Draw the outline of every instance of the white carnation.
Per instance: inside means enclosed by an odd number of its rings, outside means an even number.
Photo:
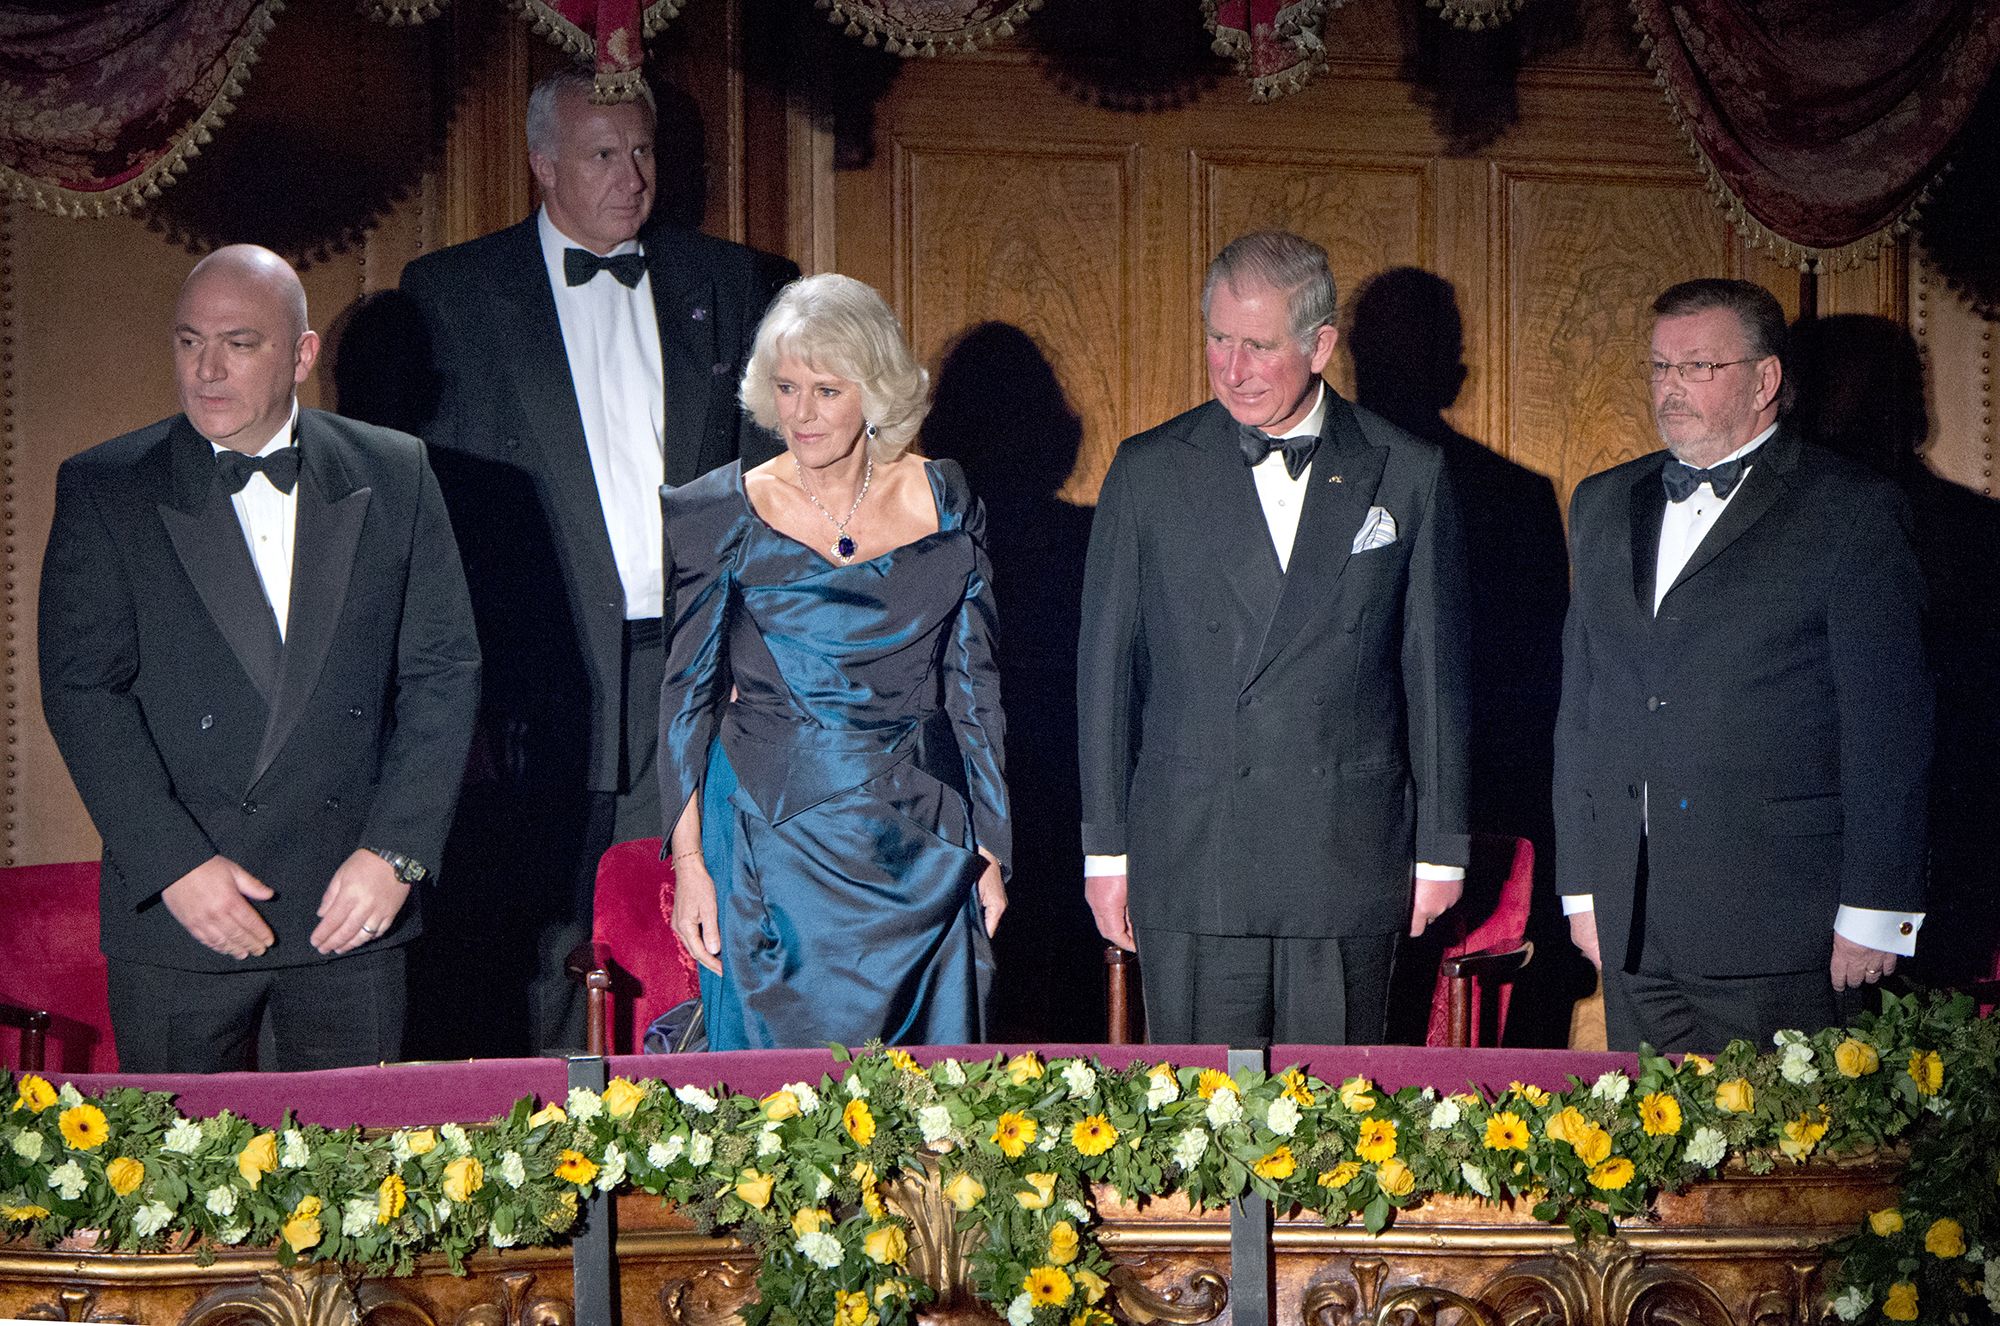
[[[1041,1153],[1051,1152],[1056,1146],[1058,1139],[1058,1132],[1054,1129],[1044,1130],[1036,1144],[1037,1151]]]
[[[410,1146],[407,1130],[398,1129],[390,1137],[392,1157],[398,1167],[412,1159],[414,1154]]]
[[[87,1185],[87,1179],[79,1164],[72,1159],[55,1168],[50,1172],[47,1182],[48,1187],[56,1191],[66,1200],[74,1200],[81,1195]]]
[[[755,1152],[758,1157],[766,1157],[779,1153],[783,1148],[783,1141],[775,1129],[767,1127],[759,1132],[756,1143]]]
[[[718,1106],[715,1099],[710,1093],[691,1085],[685,1085],[676,1089],[675,1096],[686,1107],[702,1114],[713,1114]]]
[[[1462,1111],[1459,1102],[1448,1096],[1439,1100],[1432,1108],[1428,1117],[1428,1127],[1434,1130],[1441,1130],[1451,1128],[1460,1122]]]
[[[1984,1294],[1989,1307],[2000,1314],[2000,1257],[1985,1259],[1983,1272]]]
[[[713,1153],[714,1138],[709,1133],[696,1133],[691,1140],[689,1154],[691,1163],[698,1167],[703,1167],[710,1163]]]
[[[1601,1075],[1592,1086],[1590,1093],[1593,1098],[1610,1103],[1615,1106],[1620,1104],[1626,1099],[1631,1087],[1630,1078],[1620,1070],[1611,1070]]]
[[[783,1089],[793,1094],[802,1113],[811,1114],[817,1110],[820,1102],[816,1091],[804,1082],[787,1083]]]
[[[517,1241],[514,1235],[502,1232],[496,1224],[489,1224],[488,1240],[494,1248],[507,1248],[515,1245]]]
[[[23,1159],[32,1162],[39,1161],[45,1150],[45,1140],[41,1134],[24,1130],[18,1130],[13,1133],[10,1144],[13,1151]]]
[[[1155,1068],[1149,1075],[1146,1103],[1149,1110],[1156,1110],[1169,1103],[1176,1101],[1181,1094],[1179,1084],[1174,1074],[1161,1068]]]
[[[1870,1305],[1870,1297],[1857,1286],[1848,1286],[1834,1300],[1831,1307],[1841,1320],[1850,1322],[1858,1320],[1866,1313]]]
[[[511,1188],[519,1189],[526,1180],[525,1164],[520,1152],[510,1149],[501,1156],[498,1167],[499,1178]]]
[[[1461,1164],[1461,1176],[1469,1187],[1482,1198],[1491,1198],[1493,1194],[1490,1179],[1483,1169],[1468,1161]]]
[[[950,1086],[961,1087],[965,1085],[967,1080],[964,1066],[956,1058],[946,1058],[935,1066],[940,1079]]]
[[[812,1200],[816,1202],[823,1200],[832,1190],[833,1184],[832,1177],[824,1172],[815,1172],[814,1179],[814,1186]]]
[[[1029,1294],[1024,1291],[1010,1301],[1006,1310],[1006,1319],[1010,1326],[1032,1326],[1034,1319],[1034,1310]]]
[[[867,1087],[857,1073],[849,1072],[845,1078],[843,1084],[849,1096],[854,1099],[866,1099],[870,1096]]]
[[[378,1209],[377,1198],[370,1196],[352,1197],[343,1205],[341,1213],[341,1233],[346,1237],[359,1237],[368,1233],[375,1225]]]
[[[163,1202],[153,1201],[140,1206],[134,1213],[132,1219],[132,1229],[135,1234],[142,1237],[149,1237],[169,1225],[173,1215],[172,1208]]]
[[[207,1210],[225,1218],[234,1214],[237,1204],[237,1192],[229,1185],[218,1185],[207,1192],[204,1204]]]
[[[1219,1128],[1241,1121],[1243,1114],[1240,1098],[1234,1089],[1222,1088],[1215,1091],[1210,1099],[1206,1111],[1207,1122],[1213,1127]]]
[[[302,1168],[309,1162],[310,1156],[309,1148],[302,1133],[296,1129],[288,1129],[283,1132],[280,1159],[281,1167],[288,1169]]]
[[[578,1122],[590,1122],[603,1113],[602,1098],[596,1092],[585,1087],[573,1086],[568,1091],[565,1109],[570,1118]]]
[[[1810,1044],[1796,1043],[1786,1045],[1779,1070],[1786,1081],[1799,1085],[1806,1085],[1817,1081],[1820,1075],[1818,1070],[1812,1066],[1812,1049]]]
[[[1266,1123],[1270,1130],[1276,1135],[1288,1137],[1293,1135],[1301,1118],[1301,1113],[1297,1104],[1289,1097],[1281,1096],[1272,1102],[1267,1114]]]
[[[183,1117],[177,1116],[165,1135],[162,1144],[163,1150],[178,1154],[193,1155],[203,1142],[203,1132],[200,1125]]]
[[[65,1109],[71,1109],[83,1103],[83,1098],[79,1090],[71,1083],[65,1082],[59,1090],[58,1095],[60,1102]]]
[[[1206,1130],[1197,1127],[1188,1129],[1177,1138],[1172,1149],[1172,1159],[1184,1172],[1193,1170],[1207,1149],[1209,1138]]]
[[[1061,1069],[1061,1075],[1068,1088],[1068,1096],[1074,1100],[1090,1096],[1096,1089],[1097,1077],[1093,1069],[1086,1063],[1080,1060],[1071,1060]]]
[[[598,1191],[607,1192],[622,1183],[626,1176],[628,1165],[627,1154],[614,1143],[607,1145],[596,1183]]]
[[[456,1123],[446,1123],[439,1128],[439,1134],[449,1154],[454,1157],[463,1156],[470,1152],[470,1139],[462,1126]]]
[[[814,1231],[800,1236],[795,1243],[796,1251],[815,1265],[825,1269],[834,1269],[842,1263],[844,1256],[843,1248],[838,1238],[823,1231]]]
[[[1088,1224],[1091,1219],[1090,1211],[1074,1198],[1066,1199],[1062,1208],[1073,1223],[1080,1226]]]
[[[1721,1162],[1726,1154],[1727,1146],[1724,1136],[1717,1129],[1704,1125],[1697,1128],[1691,1136],[1684,1153],[1689,1163],[1712,1169]]]
[[[218,1241],[226,1245],[232,1245],[240,1243],[248,1234],[249,1228],[247,1224],[231,1224],[218,1230],[216,1236]]]
[[[940,1103],[921,1107],[918,1112],[918,1122],[924,1142],[934,1144],[946,1138],[951,1133],[952,1123],[949,1109]]]

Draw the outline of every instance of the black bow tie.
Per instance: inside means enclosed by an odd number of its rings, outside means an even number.
[[[634,289],[645,272],[644,254],[636,252],[605,256],[577,247],[567,247],[564,253],[564,271],[567,284],[572,287],[585,284],[601,271],[608,271],[620,284]]]
[[[1661,473],[1662,482],[1669,500],[1678,503],[1688,499],[1704,481],[1709,485],[1717,498],[1726,500],[1739,482],[1755,453],[1722,463],[1706,469],[1694,468],[1675,458],[1667,459]]]
[[[226,449],[218,453],[216,459],[219,480],[227,493],[233,494],[241,491],[253,474],[263,473],[271,484],[283,492],[291,493],[297,482],[300,466],[298,446],[290,445],[267,456],[253,457]]]
[[[1283,438],[1275,438],[1251,425],[1239,424],[1239,443],[1247,463],[1253,467],[1266,459],[1273,450],[1282,451],[1287,472],[1295,480],[1303,473],[1311,461],[1319,440],[1317,434],[1310,433]]]

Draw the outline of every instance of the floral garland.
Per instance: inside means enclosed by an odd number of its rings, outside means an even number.
[[[1902,1141],[1910,1148],[1901,1200],[1829,1250],[1840,1262],[1830,1307],[1843,1321],[1959,1320],[2000,1309],[2000,1019],[1980,1017],[1968,997],[1895,996],[1849,1031],[1784,1032],[1766,1055],[1739,1041],[1714,1059],[1641,1055],[1637,1077],[1615,1071],[1557,1092],[1517,1083],[1496,1096],[1411,1087],[1389,1092],[1359,1077],[1334,1085],[1290,1069],[1275,1075],[1142,1065],[1116,1071],[1082,1058],[1044,1062],[1032,1054],[921,1066],[904,1051],[836,1052],[839,1072],[759,1098],[624,1078],[537,1109],[528,1099],[488,1126],[399,1129],[385,1136],[300,1125],[267,1130],[227,1112],[199,1121],[180,1116],[168,1095],[121,1088],[90,1099],[35,1075],[0,1080],[15,1096],[0,1118],[0,1232],[43,1246],[85,1229],[116,1250],[275,1244],[280,1261],[331,1260],[377,1272],[407,1273],[419,1253],[441,1253],[456,1270],[475,1249],[561,1241],[587,1195],[629,1186],[670,1199],[703,1231],[733,1234],[760,1258],[759,1299],[745,1325],[904,1326],[931,1291],[909,1271],[909,1227],[883,1194],[898,1176],[933,1169],[964,1230],[984,1232],[972,1259],[977,1294],[1016,1326],[1108,1326],[1109,1262],[1092,1233],[1094,1184],[1134,1197],[1177,1193],[1208,1207],[1254,1190],[1274,1204],[1381,1231],[1397,1212],[1436,1194],[1531,1202],[1536,1217],[1590,1236],[1646,1211],[1653,1196],[1709,1176],[1733,1158],[1753,1172]]]

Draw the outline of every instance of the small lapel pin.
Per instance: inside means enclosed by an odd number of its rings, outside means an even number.
[[[707,315],[707,308],[699,307],[691,309],[691,319],[698,322],[706,320]]]
[[[1342,475],[1336,473],[1329,476],[1327,482],[1331,484],[1338,484],[1342,483]]]

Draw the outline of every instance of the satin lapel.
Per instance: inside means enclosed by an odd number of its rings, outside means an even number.
[[[346,598],[371,489],[356,486],[334,439],[311,415],[302,411],[300,424],[301,474],[298,490],[290,609],[280,678],[250,784],[254,786],[271,764],[298,722],[325,666]]]
[[[1187,437],[1188,462],[1178,467],[1188,531],[1204,533],[1216,568],[1236,601],[1260,628],[1266,626],[1281,588],[1282,574],[1252,478],[1236,441],[1236,424],[1219,405],[1208,412]]]
[[[1663,451],[1657,455],[1657,463],[1640,467],[1633,480],[1629,495],[1630,538],[1627,550],[1635,601],[1643,617],[1649,620],[1653,617],[1659,543],[1667,498],[1659,475],[1667,454]]]
[[[216,626],[268,707],[277,687],[282,646],[273,611],[265,595],[231,499],[214,480],[213,447],[183,419],[176,422],[168,440],[173,486],[172,500],[159,505],[160,516],[176,554]]]
[[[1670,589],[1668,594],[1699,572],[1753,525],[1767,512],[1789,483],[1789,476],[1798,461],[1799,445],[1797,438],[1781,432],[1772,436],[1758,451],[1755,463],[1741,482],[1740,488],[1696,549]]]
[[[1321,443],[1314,459],[1283,591],[1259,656],[1245,682],[1246,690],[1315,613],[1326,611],[1336,600],[1339,580],[1352,554],[1352,543],[1372,505],[1386,465],[1387,451],[1367,443],[1348,403],[1328,389]]]
[[[705,456],[701,449],[706,439],[711,388],[719,358],[716,349],[713,281],[690,269],[669,235],[646,236],[645,246],[659,331],[665,399],[664,430],[667,482],[682,484],[731,459],[728,455]]]

